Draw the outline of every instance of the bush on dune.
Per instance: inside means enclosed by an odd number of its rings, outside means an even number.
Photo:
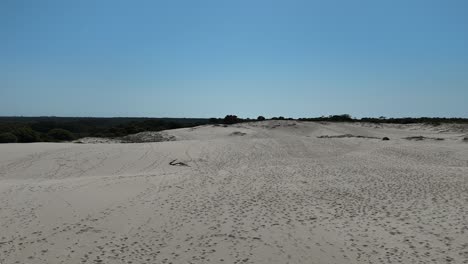
[[[1,133],[0,136],[0,143],[15,143],[19,140],[18,139],[14,134],[7,132],[5,133]]]
[[[40,138],[39,133],[38,133],[30,128],[31,127],[24,126],[26,127],[20,127],[16,128],[11,132],[18,138],[18,142],[27,143],[32,142],[36,142],[40,141]]]
[[[56,128],[51,130],[47,133],[47,135],[48,137],[55,141],[69,141],[74,139],[75,138],[73,134],[69,131],[64,129]]]
[[[278,116],[280,117],[273,117],[270,119],[275,120],[284,120],[286,119],[282,116]]]
[[[223,123],[226,124],[232,124],[239,123],[241,120],[235,115],[228,115],[224,118]]]

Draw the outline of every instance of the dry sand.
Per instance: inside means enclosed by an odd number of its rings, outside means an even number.
[[[0,145],[0,264],[18,263],[250,263],[468,263],[468,143],[461,140],[468,134],[464,127],[443,126],[303,123],[292,121],[267,121],[256,123],[228,126],[208,126],[167,131],[173,141],[155,143],[121,144],[117,143],[99,144],[48,143]],[[424,136],[423,140],[408,140],[404,137]],[[371,138],[385,136],[390,137],[389,142]],[[318,136],[337,136],[347,134],[354,136],[323,138]]]

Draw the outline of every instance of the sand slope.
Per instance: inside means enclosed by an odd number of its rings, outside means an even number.
[[[467,132],[463,129],[417,125],[400,126],[392,125],[304,123],[292,121],[268,121],[230,126],[205,126],[167,131],[177,141],[133,144],[82,144],[64,143],[8,144],[0,145],[0,263],[289,263],[468,263],[468,143],[461,141]],[[390,141],[368,138],[317,138],[345,134],[380,138],[387,135]],[[402,138],[420,135],[444,140],[407,140]],[[176,160],[189,166],[171,166],[169,162]]]

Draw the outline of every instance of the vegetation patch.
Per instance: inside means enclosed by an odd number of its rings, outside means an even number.
[[[335,135],[329,136],[331,135],[324,135],[316,137],[318,138],[359,138],[376,139],[380,139],[376,137],[367,136],[357,135],[347,134],[343,134],[345,135]]]
[[[4,133],[1,133],[0,136],[0,143],[14,143],[18,142],[18,138],[12,133],[8,132]]]
[[[64,129],[58,128],[54,128],[47,133],[47,136],[50,138],[54,141],[70,141],[75,139],[75,136],[69,131]]]
[[[443,138],[436,138],[420,136],[410,136],[412,137],[407,137],[403,139],[410,140],[420,141],[425,140],[434,140],[441,141],[445,139]]]
[[[105,138],[116,139],[146,131],[150,131],[155,132],[165,130],[188,127],[193,127],[210,123],[209,119],[164,118],[159,119],[155,118],[79,118],[57,117],[0,117],[0,134],[6,133],[10,133],[4,141],[12,139],[11,134],[16,137],[16,142],[47,142],[70,141],[75,139],[88,138]],[[129,141],[140,140],[131,137]]]
[[[225,126],[246,122],[263,121],[269,119],[259,115],[256,119],[242,118],[231,114],[221,118],[126,118],[94,118],[70,117],[0,117],[0,134],[7,133],[11,133],[6,140],[13,140],[12,133],[16,138],[16,142],[36,142],[65,141],[87,137],[115,139],[142,132],[149,131],[155,132],[172,129],[193,127],[207,124]],[[415,118],[388,118],[384,117],[374,118],[355,118],[347,114],[335,115],[307,118],[299,118],[298,121],[331,122],[356,122],[406,124],[420,123],[435,126],[446,123],[455,124],[468,124],[468,118],[431,118],[427,117]],[[280,116],[269,118],[271,120],[295,120],[292,118],[287,118]],[[371,138],[362,136],[353,136],[351,137]],[[334,137],[350,137],[345,135],[343,136],[331,136]]]
[[[243,136],[247,134],[239,131],[234,131],[236,132],[233,132],[229,135],[234,136]]]
[[[22,127],[17,127],[11,130],[11,133],[15,135],[17,137],[18,141],[18,142],[25,143],[36,142],[41,141],[41,138],[39,133],[33,130],[29,127],[25,126],[20,126]]]

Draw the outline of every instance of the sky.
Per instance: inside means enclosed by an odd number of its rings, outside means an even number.
[[[222,117],[229,114],[252,118],[259,116],[311,117],[346,113],[356,117],[421,117],[468,117],[468,1],[464,0],[302,0],[153,0],[149,1],[91,0],[0,0],[0,116],[85,116],[108,117],[118,116],[147,117]]]

